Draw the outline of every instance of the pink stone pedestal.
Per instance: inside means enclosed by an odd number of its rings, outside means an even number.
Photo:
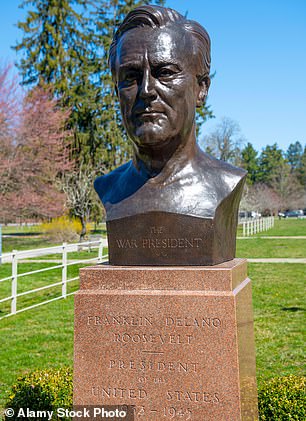
[[[134,405],[135,420],[152,421],[172,420],[179,421],[219,421],[258,420],[257,402],[251,283],[247,275],[247,265],[244,259],[236,259],[216,266],[204,267],[132,267],[100,265],[81,270],[81,287],[75,298],[74,405]]]

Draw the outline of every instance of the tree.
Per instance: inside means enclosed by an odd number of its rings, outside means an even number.
[[[27,94],[23,102],[19,121],[14,130],[14,136],[11,149],[12,159],[12,169],[7,176],[6,190],[1,189],[2,210],[12,220],[17,217],[32,218],[49,218],[63,214],[64,196],[57,187],[58,183],[58,176],[71,168],[72,163],[69,159],[68,139],[71,133],[64,128],[70,112],[57,107],[57,101],[53,99],[50,91],[40,88],[36,88]]]
[[[240,133],[240,129],[238,123],[233,120],[229,118],[223,118],[214,131],[210,134],[204,137],[203,143],[205,148],[206,152],[211,154],[217,158],[237,165],[240,161],[241,146],[243,145],[244,140]]]
[[[0,64],[0,69],[0,181],[0,201],[1,205],[0,210],[0,218],[4,223],[10,218],[12,211],[8,194],[13,187],[12,182],[12,175],[15,174],[20,164],[19,159],[16,155],[15,136],[14,132],[20,111],[18,85],[17,80],[12,75],[12,66]]]
[[[251,185],[246,185],[244,191],[241,202],[240,207],[241,210],[252,211],[256,211],[264,215],[270,215],[277,214],[278,210],[282,209],[282,201],[278,194],[270,187],[265,184],[259,183]]]
[[[282,175],[279,169],[285,162],[282,149],[278,148],[276,142],[272,146],[268,145],[263,149],[259,158],[259,166],[258,181],[266,184],[270,186],[274,183],[278,181],[278,177]]]
[[[288,148],[286,153],[286,157],[291,169],[291,173],[295,172],[300,166],[303,152],[303,149],[301,143],[297,141],[298,142],[292,143],[290,144]]]
[[[300,164],[299,168],[298,166],[297,175],[298,179],[306,191],[306,145],[305,145],[303,153],[301,157]]]
[[[284,155],[283,151],[275,143],[272,146],[268,145],[263,150],[259,158],[259,163],[258,180],[263,184],[265,184],[272,189],[279,197],[281,201],[280,209],[284,210],[288,209],[304,207],[306,205],[305,200],[305,192],[304,192],[296,171],[292,172],[292,167],[288,162]],[[291,163],[296,162],[291,155]],[[291,152],[294,148],[290,148]]]
[[[19,112],[19,108],[20,96],[19,87],[17,79],[12,73],[12,64],[4,64],[0,63],[0,137],[10,136],[10,131],[16,122],[16,118]]]
[[[79,167],[71,172],[65,174],[62,180],[62,187],[66,195],[66,204],[72,215],[80,219],[82,225],[82,229],[80,235],[80,240],[83,240],[86,235],[86,226],[94,201],[92,185],[96,174],[94,170],[85,165],[81,164]]]
[[[85,0],[24,0],[19,7],[24,8],[31,5],[32,9],[28,11],[28,14],[25,22],[18,22],[17,26],[24,32],[24,36],[21,42],[13,47],[17,52],[23,52],[23,57],[18,65],[22,78],[23,85],[37,86],[42,82],[53,87],[54,93],[66,105],[71,103],[69,97],[72,93],[72,89],[76,80],[79,76],[80,67],[86,48],[86,37],[83,30],[85,21],[83,17]],[[78,14],[71,4],[77,4],[82,9]]]
[[[241,152],[241,167],[248,171],[247,180],[248,184],[254,184],[257,180],[257,176],[259,168],[258,163],[258,154],[251,143],[248,142],[246,146]]]

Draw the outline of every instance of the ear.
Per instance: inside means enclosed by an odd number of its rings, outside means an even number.
[[[196,104],[196,107],[202,107],[205,100],[208,94],[208,90],[210,85],[210,80],[209,76],[205,76],[198,79],[199,87],[200,87]]]

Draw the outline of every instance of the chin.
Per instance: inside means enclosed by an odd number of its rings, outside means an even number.
[[[137,128],[132,137],[137,145],[142,146],[161,146],[166,144],[168,139],[170,139],[173,137],[173,133],[169,133],[169,130],[160,126],[156,127],[156,125],[149,125],[151,126],[145,125],[147,126],[142,126]]]

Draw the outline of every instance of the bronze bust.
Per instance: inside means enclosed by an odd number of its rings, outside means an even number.
[[[136,8],[127,15],[114,37],[110,50],[110,65],[120,103],[123,120],[127,133],[132,142],[134,153],[134,159],[95,181],[95,188],[106,210],[110,260],[110,264],[135,265],[214,265],[234,258],[238,208],[246,175],[245,171],[218,160],[203,152],[196,143],[195,126],[195,112],[197,106],[201,106],[206,97],[210,83],[210,39],[204,28],[196,22],[188,20],[172,9],[149,5]]]

